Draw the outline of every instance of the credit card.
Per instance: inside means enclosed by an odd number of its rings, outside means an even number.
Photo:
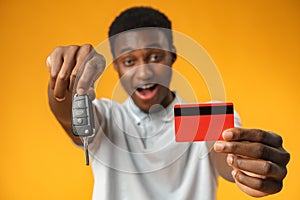
[[[175,136],[176,142],[185,142],[206,141],[210,141],[223,140],[222,133],[226,129],[234,127],[234,112],[233,103],[206,103],[202,104],[176,104],[174,107],[174,116],[175,132]]]

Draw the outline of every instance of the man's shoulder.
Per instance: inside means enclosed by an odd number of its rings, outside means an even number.
[[[125,107],[123,103],[120,103],[116,101],[112,100],[108,98],[101,98],[93,100],[93,103],[96,108],[96,112],[98,112],[102,114],[109,115],[112,113],[110,112],[126,112],[126,105]]]
[[[93,102],[94,105],[99,106],[101,105],[109,107],[114,106],[122,106],[123,104],[116,101],[112,100],[108,98],[97,98],[99,99],[94,99]]]

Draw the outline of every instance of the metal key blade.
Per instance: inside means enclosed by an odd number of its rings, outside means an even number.
[[[85,155],[86,165],[89,165],[89,158],[88,143],[88,138],[87,137],[83,137],[83,142]]]

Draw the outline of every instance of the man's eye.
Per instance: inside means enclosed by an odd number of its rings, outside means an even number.
[[[134,65],[134,60],[130,58],[126,58],[123,62],[125,66],[130,66]]]
[[[150,55],[149,58],[149,62],[158,62],[162,59],[162,55],[154,53]]]

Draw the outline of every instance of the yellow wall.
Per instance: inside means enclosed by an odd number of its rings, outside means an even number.
[[[85,166],[83,152],[72,144],[52,115],[48,107],[46,93],[48,74],[44,63],[48,54],[57,45],[92,43],[96,45],[106,38],[108,27],[116,14],[132,5],[151,5],[164,11],[173,21],[174,29],[187,34],[203,45],[218,66],[226,88],[228,101],[233,101],[242,118],[244,127],[258,127],[280,133],[284,139],[284,144],[291,154],[292,158],[288,168],[289,172],[281,193],[264,199],[299,199],[300,161],[299,138],[300,130],[298,123],[300,110],[299,102],[300,70],[300,3],[296,0],[260,0],[198,1],[194,0],[176,1],[167,0],[135,1],[124,0],[64,1],[55,0],[49,1],[0,0],[0,55],[1,71],[0,75],[1,97],[1,135],[2,143],[0,147],[0,199],[18,200],[23,199],[87,199],[91,197],[93,181],[90,168]],[[221,180],[217,199],[251,199],[238,190],[236,186]]]

